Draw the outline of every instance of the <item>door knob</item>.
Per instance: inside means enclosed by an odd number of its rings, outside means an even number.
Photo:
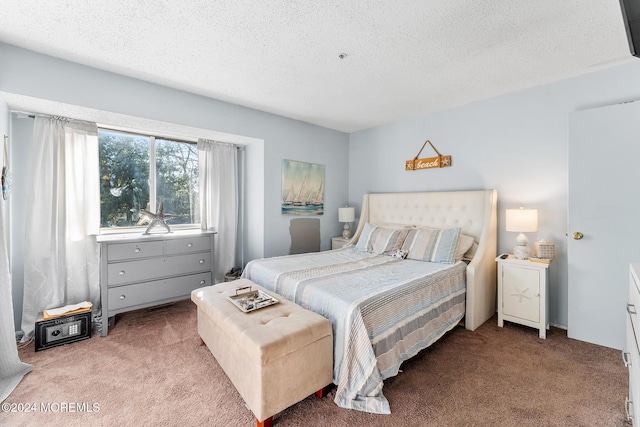
[[[580,240],[585,236],[580,232],[573,232],[573,238],[576,240]]]

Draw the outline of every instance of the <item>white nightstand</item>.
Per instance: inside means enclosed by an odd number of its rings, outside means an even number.
[[[340,236],[338,236],[332,238],[332,250],[334,249],[338,249],[344,246],[350,239],[346,239]]]
[[[539,329],[539,337],[545,340],[548,327],[549,302],[547,297],[548,293],[549,264],[524,260],[519,260],[512,255],[505,259],[497,258],[498,266],[498,326],[503,328],[504,320]]]

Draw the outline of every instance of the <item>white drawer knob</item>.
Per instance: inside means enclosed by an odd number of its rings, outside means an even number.
[[[189,248],[190,248],[194,245],[192,243],[188,243],[187,246]]]
[[[141,249],[136,247],[134,250],[135,253],[140,253],[141,250],[139,250]]]
[[[119,299],[121,300],[125,300],[126,296],[124,295],[120,295]]]
[[[202,285],[203,285],[207,282],[205,280],[201,280],[200,283]]]
[[[118,275],[119,274],[121,276],[125,275],[125,271],[119,271]]]
[[[203,259],[202,258],[199,262],[200,264],[204,264],[205,260]]]

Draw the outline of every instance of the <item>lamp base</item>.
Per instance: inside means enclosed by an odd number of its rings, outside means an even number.
[[[521,260],[525,260],[529,259],[530,252],[530,248],[528,246],[524,246],[518,245],[513,248],[513,253],[516,258]]]
[[[350,239],[352,237],[352,233],[350,229],[349,223],[345,223],[343,230],[342,237],[346,239]]]

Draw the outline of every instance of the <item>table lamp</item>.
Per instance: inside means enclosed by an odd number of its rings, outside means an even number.
[[[339,209],[339,222],[345,222],[342,236],[346,239],[350,239],[352,235],[349,224],[355,220],[355,207],[344,207]]]
[[[525,209],[522,207],[518,209],[506,209],[506,231],[513,232],[518,232],[519,234],[516,238],[516,245],[513,249],[513,253],[516,257],[518,259],[524,260],[529,258],[530,250],[528,246],[528,239],[524,233],[527,232],[537,232],[538,228],[538,213],[537,209]]]

